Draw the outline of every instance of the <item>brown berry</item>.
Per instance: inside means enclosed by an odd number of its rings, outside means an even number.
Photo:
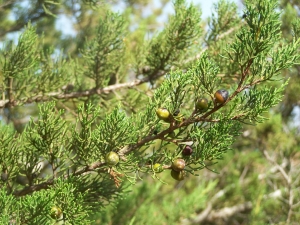
[[[183,170],[185,166],[185,162],[184,159],[175,159],[172,164],[172,169],[176,171],[181,171]]]
[[[187,144],[183,150],[182,149],[182,154],[185,156],[189,156],[193,153],[193,149],[189,146]]]
[[[215,101],[218,103],[222,104],[225,103],[228,98],[229,94],[228,91],[222,89],[220,90],[219,90],[215,93],[214,98],[215,96]]]
[[[174,179],[179,181],[184,180],[185,176],[185,171],[179,171],[171,170],[171,175],[173,179],[174,177]]]

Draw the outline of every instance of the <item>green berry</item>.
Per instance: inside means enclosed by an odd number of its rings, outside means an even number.
[[[62,215],[62,211],[59,207],[55,206],[54,205],[51,209],[50,214],[51,218],[55,219],[59,219]]]
[[[179,181],[184,180],[185,176],[185,171],[179,171],[171,170],[171,175],[174,179]]]
[[[200,98],[200,100],[199,98],[195,104],[195,107],[196,111],[203,111],[208,109],[208,100],[205,98]]]
[[[153,165],[153,171],[157,173],[159,173],[163,171],[163,169],[161,165],[162,164],[156,163]]]
[[[171,118],[171,115],[169,111],[165,108],[158,108],[156,111],[156,113],[159,119],[160,119],[166,122],[170,122]]]
[[[112,152],[107,153],[106,156],[105,160],[108,165],[111,166],[116,166],[114,165],[118,164],[119,160],[119,155],[117,153],[110,151]]]
[[[175,159],[172,164],[172,169],[176,171],[181,171],[183,170],[185,166],[185,162],[184,159]]]

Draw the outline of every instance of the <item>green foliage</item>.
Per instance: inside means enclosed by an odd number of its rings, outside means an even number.
[[[115,207],[120,210],[116,210],[112,207],[107,207],[95,224],[109,224],[107,223],[116,224],[152,224],[177,223],[180,219],[188,216],[193,213],[195,209],[198,210],[205,207],[205,203],[209,198],[208,193],[215,187],[216,183],[212,182],[207,183],[200,181],[194,189],[188,188],[191,184],[187,185],[187,188],[177,188],[171,185],[164,185],[161,183],[157,183],[154,185],[149,185],[149,183],[141,183],[137,184],[127,197],[118,202]]]
[[[84,59],[82,63],[86,66],[80,69],[84,70],[81,73],[85,76],[90,78],[94,80],[96,88],[103,87],[107,85],[109,80],[106,79],[110,77],[110,75],[116,73],[122,62],[121,56],[123,55],[123,39],[125,35],[126,23],[120,15],[114,13],[108,12],[103,19],[100,19],[98,23],[96,38],[87,43],[81,53]]]
[[[1,124],[0,139],[1,137],[0,155],[1,164],[0,169],[3,172],[1,176],[1,185],[7,181],[9,179],[14,180],[18,173],[19,173],[18,160],[17,148],[17,144],[14,140],[14,137],[15,133],[12,127]]]
[[[169,18],[169,23],[162,32],[159,33],[156,37],[152,38],[150,42],[147,50],[150,54],[147,55],[146,61],[146,65],[150,67],[150,71],[146,73],[151,77],[156,73],[161,70],[169,69],[173,66],[177,65],[178,61],[182,60],[187,55],[185,51],[192,47],[193,43],[201,34],[201,30],[197,27],[200,27],[200,18],[201,14],[194,5],[186,6],[186,2],[182,0],[178,0],[174,2],[175,11],[175,15]],[[191,30],[191,27],[196,28]]]
[[[282,27],[277,1],[246,1],[244,18],[239,18],[236,5],[222,0],[215,7],[215,12],[208,22],[210,30],[206,32],[201,25],[201,10],[183,0],[176,0],[174,4],[175,14],[170,16],[164,28],[157,33],[147,29],[149,17],[135,23],[129,15],[130,10],[116,14],[107,7],[99,8],[94,1],[73,2],[68,0],[64,5],[55,2],[41,1],[27,8],[19,4],[6,8],[20,13],[11,29],[17,29],[18,24],[27,24],[16,44],[7,42],[1,50],[0,67],[2,122],[0,129],[0,210],[3,214],[0,223],[31,224],[92,224],[94,212],[100,210],[101,223],[148,224],[205,222],[211,222],[208,216],[201,221],[191,214],[211,208],[221,196],[224,201],[218,208],[246,202],[245,209],[253,209],[249,217],[254,223],[273,212],[266,207],[277,209],[276,199],[268,198],[270,190],[267,181],[263,181],[260,190],[255,189],[269,172],[259,170],[264,161],[258,161],[258,151],[234,154],[232,150],[238,137],[242,134],[246,140],[240,140],[240,146],[247,150],[260,149],[268,161],[278,165],[268,154],[266,149],[281,148],[274,153],[282,154],[290,165],[295,165],[292,158],[300,150],[292,147],[300,141],[290,142],[288,135],[279,135],[283,131],[277,127],[283,120],[277,116],[248,135],[242,133],[242,125],[262,123],[269,117],[266,113],[280,102],[284,91],[288,93],[299,88],[297,84],[290,85],[280,74],[298,63],[299,59],[298,21],[285,27],[287,34],[293,26],[293,34],[286,39],[282,38]],[[66,14],[72,14],[77,26],[82,28],[75,39],[69,37],[62,41],[58,31],[54,29],[54,22],[60,8]],[[186,166],[182,167],[187,188],[183,190],[164,186],[171,179],[172,163],[179,159]],[[288,191],[282,191],[280,195],[291,197],[296,186],[290,182],[296,177],[293,173],[288,179],[283,167],[283,180],[273,182],[282,186],[284,179],[288,186]],[[48,48],[50,39],[42,35],[41,23],[52,29],[55,46]],[[219,171],[226,167],[228,176],[216,175],[218,181],[211,181],[202,175],[211,171]],[[128,199],[120,201],[126,190],[126,181],[139,184]],[[215,94],[220,88],[228,91],[229,97],[223,102],[216,101]],[[195,108],[195,102],[204,97],[208,99],[207,109],[202,111]],[[158,108],[165,108],[171,114],[166,118],[158,117],[156,113]],[[20,130],[16,128],[20,115],[27,113],[27,119]],[[62,212],[62,217],[54,218],[50,210],[57,206]],[[286,221],[296,219],[298,215],[290,211],[294,207],[290,204]],[[147,180],[147,174],[155,179],[156,184],[140,183],[142,179]],[[130,6],[144,6],[145,1],[127,1]],[[193,150],[192,155],[184,155],[181,150],[189,145]],[[40,12],[35,17],[25,17],[25,10]],[[106,161],[108,152],[118,159],[114,163]],[[2,33],[10,30],[1,21]],[[205,195],[215,189],[219,190],[216,195]],[[106,207],[115,203],[118,211]],[[281,215],[273,221],[281,221],[286,217]],[[135,30],[135,24],[145,26]],[[244,171],[250,175],[244,180]],[[59,46],[65,46],[67,51],[61,50]],[[299,98],[291,95],[295,103]],[[286,12],[293,11],[290,5]],[[254,164],[257,168],[249,169]]]
[[[220,0],[219,2],[214,4],[214,9],[215,13],[213,12],[211,17],[208,18],[209,31],[207,32],[206,39],[207,44],[213,44],[210,42],[213,42],[217,41],[219,35],[225,32],[226,32],[234,27],[239,24],[240,20],[237,15],[237,8],[236,4],[224,0]]]

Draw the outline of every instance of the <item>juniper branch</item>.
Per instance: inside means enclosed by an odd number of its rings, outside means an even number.
[[[106,87],[97,89],[93,88],[88,90],[68,93],[63,93],[60,91],[42,94],[41,94],[27,98],[22,98],[18,100],[16,99],[4,100],[0,100],[0,108],[4,108],[12,106],[16,106],[25,104],[29,104],[35,102],[44,102],[51,101],[55,99],[59,99],[64,100],[73,99],[83,97],[89,97],[94,95],[98,95],[105,94],[121,89],[134,87],[147,82],[153,82],[154,80],[159,78],[166,74],[169,71],[163,70],[155,70],[149,75],[141,79],[137,79],[129,82],[111,85]],[[217,37],[217,41],[229,35],[240,27],[240,25],[230,29]],[[199,59],[203,52],[204,52],[210,47],[206,45],[199,54],[192,58],[187,59],[184,63],[189,63],[195,60]],[[141,71],[148,73],[149,69],[148,67],[144,67]],[[173,69],[174,65],[173,67],[170,69]],[[1,32],[0,35],[1,37]]]
[[[150,76],[149,78],[148,76],[141,79],[136,79],[136,80],[125,83],[116,84],[112,85],[102,88],[97,89],[93,88],[88,90],[68,93],[57,92],[53,92],[44,94],[42,94],[27,98],[23,98],[19,100],[0,100],[0,108],[5,108],[11,106],[16,106],[25,104],[29,104],[35,102],[44,102],[51,101],[54,99],[61,99],[65,100],[84,97],[89,97],[94,95],[98,95],[105,94],[121,89],[134,87],[139,85],[150,81]],[[154,78],[156,79],[160,77],[161,77],[167,73],[167,71],[160,71],[155,74]],[[151,80],[153,80],[153,76],[152,75]]]

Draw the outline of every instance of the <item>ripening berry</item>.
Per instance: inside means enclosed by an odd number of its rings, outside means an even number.
[[[218,103],[222,104],[225,103],[228,98],[229,94],[228,91],[222,89],[220,90],[219,90],[215,93],[214,98],[215,96],[215,101]]]
[[[181,171],[183,170],[185,166],[185,163],[184,159],[175,159],[172,163],[172,169],[176,171]]]
[[[174,177],[174,179],[179,181],[184,180],[185,176],[185,171],[179,171],[171,170],[171,175],[173,179]]]
[[[156,111],[156,113],[159,118],[160,119],[166,122],[170,122],[171,118],[171,115],[169,111],[165,108],[158,108]]]
[[[55,206],[52,206],[50,213],[51,218],[55,219],[59,219],[62,215],[62,211],[59,207]]]
[[[195,107],[196,111],[203,111],[208,109],[208,100],[205,98],[200,98],[200,100],[199,98],[195,104]]]
[[[189,156],[193,153],[193,149],[189,146],[187,144],[183,150],[182,149],[182,154],[185,156]]]
[[[112,152],[107,153],[106,155],[105,162],[110,166],[116,166],[114,165],[118,164],[119,160],[119,155],[117,153],[110,151]]]

